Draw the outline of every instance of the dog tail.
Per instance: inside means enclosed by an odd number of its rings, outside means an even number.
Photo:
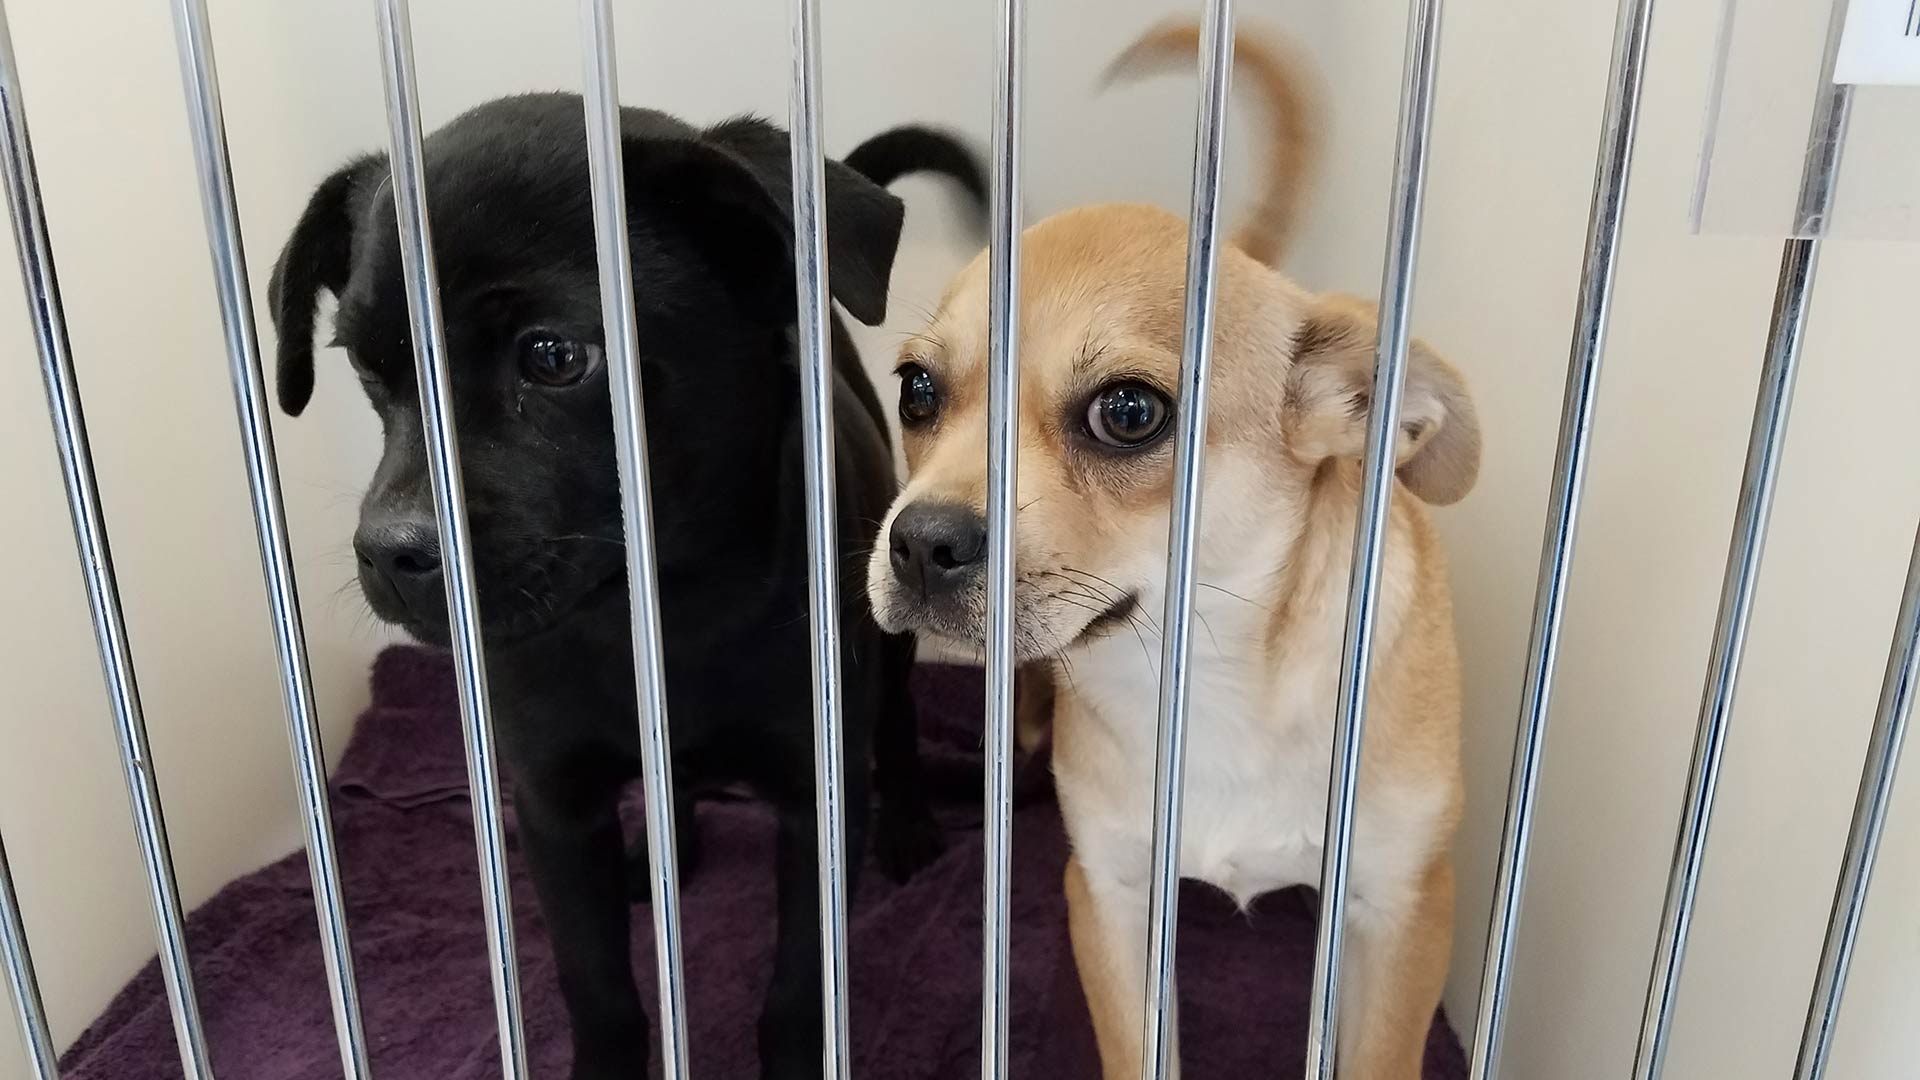
[[[1237,233],[1234,244],[1259,261],[1271,266],[1284,256],[1295,234],[1321,151],[1322,119],[1319,88],[1311,67],[1289,41],[1242,31],[1235,36],[1234,61],[1237,74],[1247,77],[1264,100],[1269,151],[1264,170],[1266,180],[1249,221]],[[1108,67],[1104,81],[1108,84],[1192,64],[1199,50],[1202,30],[1198,23],[1176,19],[1151,28]]]
[[[877,134],[859,145],[843,159],[844,163],[884,188],[904,176],[919,173],[935,173],[953,180],[965,191],[983,212],[988,202],[988,184],[985,169],[978,155],[958,137],[934,128],[918,125],[904,125]]]

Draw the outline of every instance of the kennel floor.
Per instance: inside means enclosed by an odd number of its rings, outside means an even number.
[[[395,646],[376,659],[371,700],[332,779],[344,888],[374,1073],[395,1080],[479,1080],[500,1075],[458,714],[449,661],[427,650]],[[869,867],[850,915],[852,1074],[865,1080],[971,1080],[978,1076],[981,931],[981,674],[975,669],[926,664],[915,673],[930,783],[950,847],[939,861],[902,886]],[[190,916],[188,934],[214,1065],[221,1076],[260,1080],[327,1080],[341,1076],[304,856],[296,853],[231,883]],[[1213,890],[1187,882],[1181,895],[1178,973],[1184,1073],[1190,1080],[1293,1075],[1303,1059],[1315,918],[1314,894],[1302,888],[1261,898],[1246,915]],[[699,805],[704,862],[682,888],[692,1075],[748,1079],[757,1075],[754,1032],[773,942],[772,814],[743,798]],[[1067,845],[1041,759],[1026,764],[1014,824],[1011,1058],[1013,1075],[1058,1080],[1098,1077],[1090,1020],[1073,971],[1061,885]],[[149,963],[80,1037],[62,1062],[69,1080],[158,1080],[182,1075],[157,967]],[[513,900],[532,1075],[563,1078],[571,1054],[551,956],[529,880],[513,846]],[[1468,1075],[1460,1043],[1442,1014],[1430,1031],[1424,1080],[1454,1080]],[[636,907],[633,964],[652,1008],[651,920]]]

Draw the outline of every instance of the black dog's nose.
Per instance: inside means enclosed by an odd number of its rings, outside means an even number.
[[[442,568],[437,532],[431,523],[404,523],[364,527],[355,534],[354,547],[361,566],[374,572],[397,588],[406,589],[436,576]]]
[[[982,516],[968,507],[950,503],[914,503],[900,510],[890,531],[890,557],[895,575],[928,598],[956,589],[984,566],[986,551],[986,528]]]

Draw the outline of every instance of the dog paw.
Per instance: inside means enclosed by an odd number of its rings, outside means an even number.
[[[934,862],[945,850],[945,840],[938,825],[930,815],[908,815],[882,814],[875,823],[874,846],[879,867],[888,878],[897,883],[903,883]]]

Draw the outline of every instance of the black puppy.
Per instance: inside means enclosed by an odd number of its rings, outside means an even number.
[[[426,173],[496,720],[515,791],[521,838],[549,926],[573,1031],[576,1080],[646,1075],[649,1023],[629,962],[629,883],[617,799],[639,768],[633,664],[581,100],[571,94],[504,98],[465,113],[425,140]],[[624,110],[623,147],[655,511],[680,863],[689,871],[697,849],[694,797],[742,781],[777,808],[778,928],[774,968],[758,1029],[766,1077],[817,1077],[822,1057],[810,655],[787,135],[764,121],[740,118],[701,131],[656,111]],[[419,415],[390,180],[384,157],[364,157],[321,183],[278,260],[269,293],[279,340],[278,399],[297,415],[313,391],[313,333],[320,290],[337,296],[336,333],[385,428],[384,454],[366,494],[354,543],[362,588],[374,612],[430,644],[448,640],[441,567]],[[847,850],[864,851],[871,786],[877,787],[876,849],[888,872],[904,876],[938,853],[939,837],[924,799],[908,683],[913,641],[882,634],[869,617],[859,574],[841,574]],[[954,140],[920,128],[880,135],[850,157],[871,172],[828,162],[825,199],[833,298],[865,324],[881,322],[904,207],[880,185],[913,170],[947,172],[981,195],[978,163]],[[839,552],[843,567],[861,567],[896,487],[880,404],[836,315],[834,329]]]

